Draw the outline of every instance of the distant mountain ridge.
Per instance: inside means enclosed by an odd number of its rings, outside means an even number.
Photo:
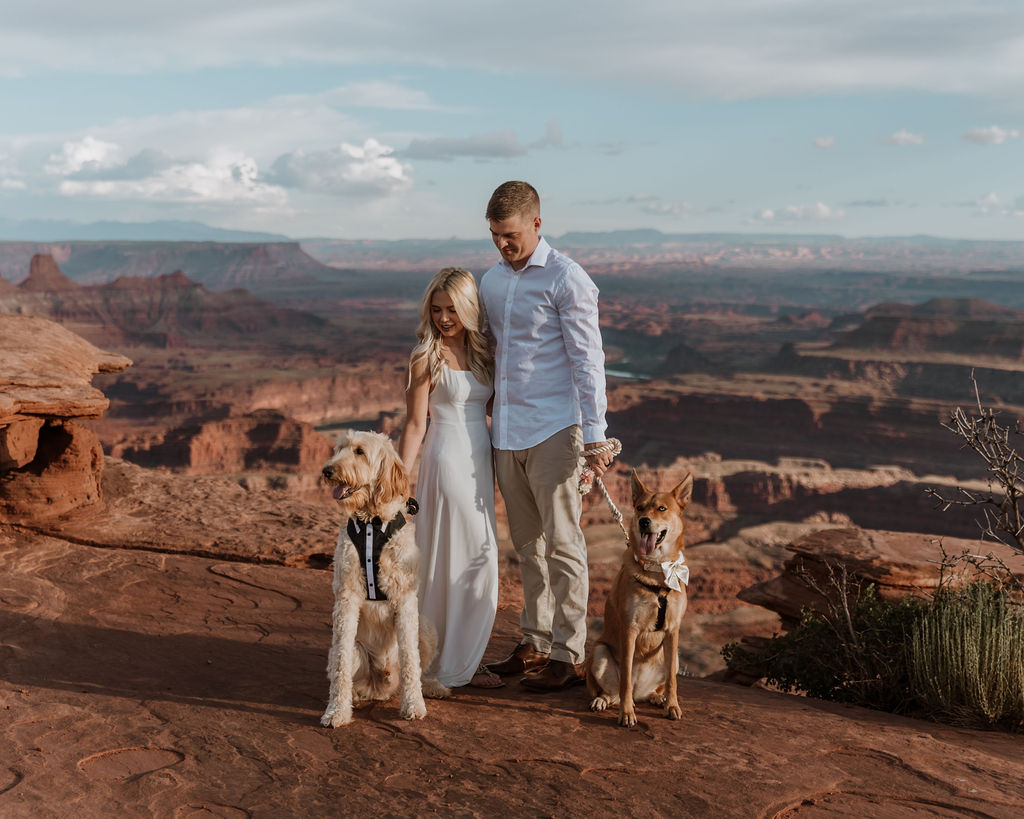
[[[571,231],[560,236],[545,233],[553,247],[568,254],[591,271],[614,266],[618,273],[630,272],[625,266],[685,270],[708,268],[762,269],[781,271],[812,270],[824,272],[967,274],[983,271],[1024,271],[1024,242],[950,239],[926,236],[849,238],[826,234],[664,233],[653,228],[594,232]],[[384,240],[300,239],[303,249],[316,259],[338,268],[380,270],[428,270],[455,263],[481,273],[498,261],[498,256],[484,229],[480,239]]]
[[[270,242],[293,241],[289,237],[279,234],[218,228],[194,221],[168,220],[140,222],[103,221],[88,223],[82,223],[69,220],[16,220],[0,218],[0,241],[40,242],[91,241],[205,241],[228,242]]]

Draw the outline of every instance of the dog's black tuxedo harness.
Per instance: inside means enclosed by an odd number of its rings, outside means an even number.
[[[659,631],[663,629],[665,624],[667,605],[667,597],[671,589],[662,586],[650,584],[645,582],[638,577],[634,575],[634,579],[640,586],[657,595],[658,599],[658,613],[654,631]]]
[[[348,520],[347,534],[354,545],[363,567],[368,600],[387,600],[385,593],[379,588],[378,579],[380,555],[384,547],[394,534],[403,528],[407,522],[405,516],[400,512],[386,524],[378,516],[367,522],[362,522],[353,517]],[[418,503],[411,497],[405,508],[410,515],[415,515],[418,510]]]

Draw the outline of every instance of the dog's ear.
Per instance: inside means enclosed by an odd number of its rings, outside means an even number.
[[[648,492],[648,491],[639,478],[635,469],[633,469],[631,473],[632,501],[635,506],[640,497]]]
[[[692,473],[688,472],[682,481],[673,489],[672,494],[681,508],[685,508],[690,503],[692,496],[693,482]]]
[[[385,453],[373,493],[372,499],[376,509],[381,510],[399,498],[408,496],[410,485],[407,471],[389,444],[385,449]]]

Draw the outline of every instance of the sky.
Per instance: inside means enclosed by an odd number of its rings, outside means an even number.
[[[850,236],[927,235],[1024,240],[1024,0],[657,0],[488,3],[484,0],[276,0],[91,0],[0,0],[0,220],[193,220],[224,228],[273,232],[299,238],[485,238],[483,211],[493,187],[508,179],[526,179],[540,190],[545,233],[653,228],[666,232],[819,233]]]

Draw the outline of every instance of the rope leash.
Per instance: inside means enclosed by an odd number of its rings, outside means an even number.
[[[615,504],[601,478],[596,476],[593,470],[586,462],[586,456],[606,452],[610,452],[614,457],[619,455],[623,449],[621,443],[618,439],[612,438],[602,445],[584,449],[581,459],[583,467],[579,483],[579,490],[582,495],[588,494],[595,485],[599,488],[604,497],[615,520],[623,534],[626,546],[630,545],[628,532],[623,523],[623,515]]]

